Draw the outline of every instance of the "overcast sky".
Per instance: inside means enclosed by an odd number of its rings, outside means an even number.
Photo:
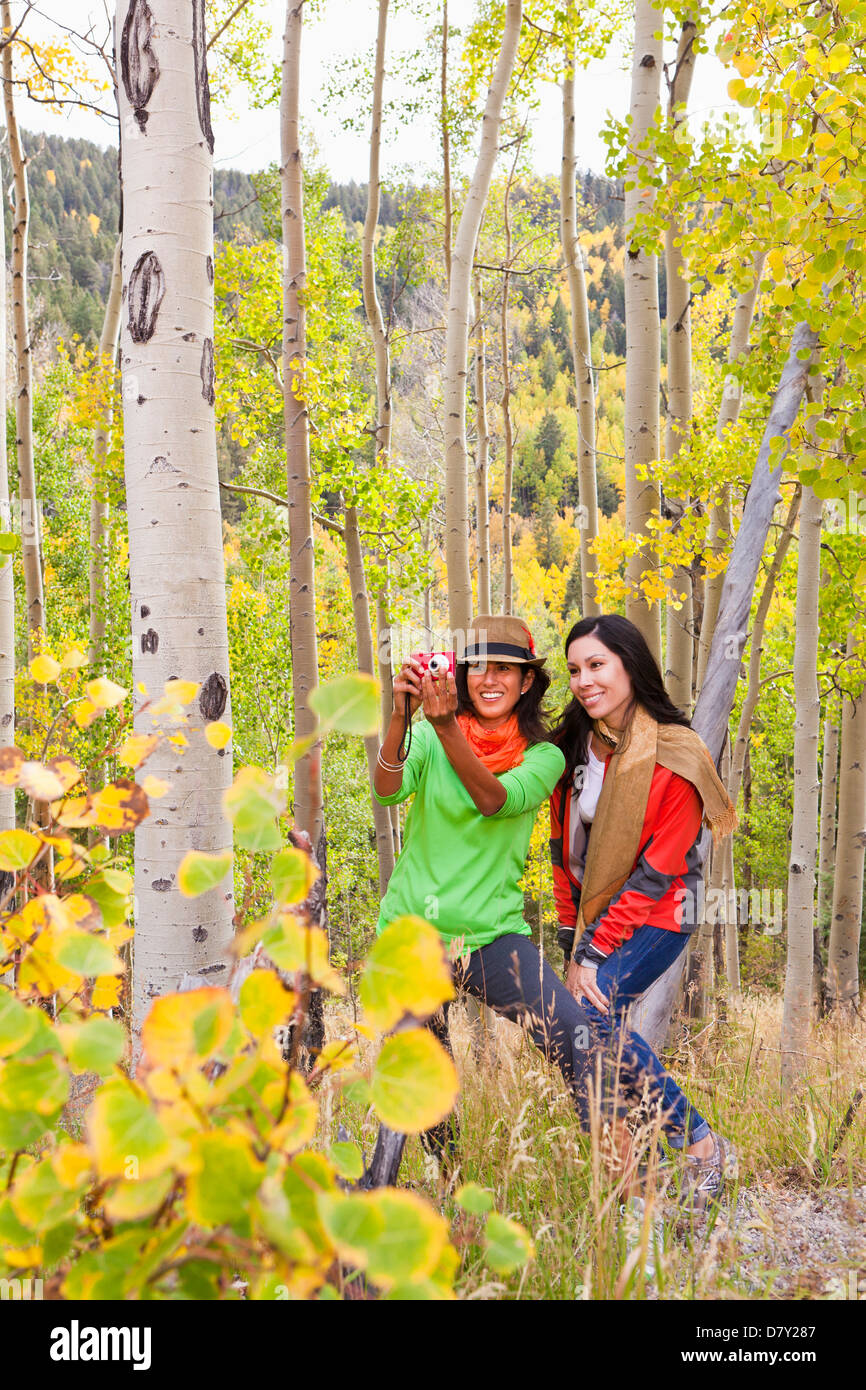
[[[329,69],[341,57],[372,52],[376,30],[376,0],[325,0],[323,17],[307,23],[303,43],[302,109],[306,126],[317,143],[323,161],[335,181],[366,180],[367,144],[366,135],[343,132],[335,115],[320,112],[321,93],[327,89]],[[628,31],[617,36],[609,56],[576,77],[577,154],[580,167],[603,173],[606,150],[599,134],[608,110],[621,119],[627,110],[629,82],[626,57],[631,35]],[[254,171],[279,158],[278,111],[251,111],[240,97],[232,113],[216,106],[212,115],[216,139],[215,159],[218,166]],[[107,31],[106,13],[114,13],[114,0],[39,0],[39,17],[31,15],[27,25],[41,37],[59,36],[58,22],[84,31],[91,25],[101,39]],[[440,152],[429,123],[421,120],[387,131],[383,173],[409,168],[419,176],[436,167]],[[69,108],[57,115],[22,98],[19,117],[25,128],[90,139],[104,146],[115,142],[113,127],[91,113]],[[540,174],[558,173],[561,156],[561,100],[558,87],[545,83],[540,90],[541,106],[531,122],[533,164]],[[701,55],[693,89],[692,118],[698,122],[719,117],[733,107],[726,94],[728,76],[714,57]],[[389,21],[390,91],[400,95],[400,56],[420,43],[420,27],[404,4]],[[271,54],[279,60],[286,0],[256,0],[260,11],[269,13],[272,31]],[[474,10],[473,0],[450,0],[449,19],[454,26],[466,25]],[[12,13],[21,12],[21,0],[13,0]]]

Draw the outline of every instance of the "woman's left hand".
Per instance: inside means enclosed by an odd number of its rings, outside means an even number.
[[[597,983],[597,970],[583,965],[572,959],[569,965],[565,983],[568,990],[578,1002],[583,998],[587,1000],[603,1014],[607,1015],[609,1011],[609,1000],[600,990]]]
[[[457,690],[454,676],[449,671],[445,679],[433,677],[426,671],[421,680],[422,704],[425,717],[434,727],[447,725],[453,721],[457,710]]]

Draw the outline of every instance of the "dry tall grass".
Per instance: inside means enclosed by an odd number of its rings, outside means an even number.
[[[845,1124],[846,1113],[866,1075],[866,1026],[826,1022],[812,1031],[804,1090],[798,1099],[786,1102],[780,1083],[781,1000],[775,996],[747,994],[727,1007],[728,1022],[686,1032],[668,1059],[671,1070],[712,1125],[731,1139],[739,1154],[740,1178],[711,1215],[683,1218],[662,1195],[664,1173],[656,1171],[655,1143],[651,1143],[644,1223],[619,1216],[621,1193],[606,1157],[604,1133],[582,1136],[558,1071],[551,1070],[521,1030],[499,1019],[480,1047],[461,1007],[452,1008],[451,1040],[463,1087],[458,1107],[459,1141],[455,1165],[437,1174],[417,1138],[409,1141],[399,1180],[426,1193],[454,1218],[462,1256],[458,1293],[468,1299],[530,1299],[846,1297],[866,1273],[866,1101]],[[455,1206],[453,1193],[465,1181],[490,1189],[498,1210],[522,1222],[534,1237],[535,1258],[520,1275],[494,1280],[484,1264],[479,1222]],[[376,1128],[356,1107],[348,1106],[342,1118],[370,1155]]]

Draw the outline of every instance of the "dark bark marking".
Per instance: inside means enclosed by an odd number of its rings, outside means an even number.
[[[204,629],[205,628],[201,627],[200,628],[196,630],[198,635],[204,635]]]
[[[142,619],[146,618],[151,612],[149,606],[142,604],[140,610],[140,615]]]
[[[209,254],[206,259],[206,267],[207,277],[210,285],[214,285],[214,266],[212,257]]]
[[[155,331],[159,308],[165,295],[165,278],[162,266],[154,251],[147,251],[139,257],[130,275],[129,292],[128,327],[134,343],[147,343]]]
[[[213,406],[215,402],[215,384],[214,347],[212,339],[205,338],[202,345],[202,351],[200,367],[200,374],[202,382],[202,395],[209,406]]]
[[[653,68],[655,65],[655,60],[652,54],[645,54],[641,60],[640,66],[644,68]]]
[[[192,934],[193,940],[199,944],[207,939],[208,933],[206,929],[200,926],[193,929]]]
[[[210,117],[210,95],[207,64],[207,53],[205,27],[204,0],[193,0],[193,32],[192,39],[196,97],[199,123],[211,154],[214,150],[214,137]]]
[[[159,473],[178,473],[181,471],[164,456],[156,456],[153,460],[145,476],[149,476]]]
[[[148,629],[148,631],[141,636],[141,649],[143,655],[149,653],[154,654],[157,652],[159,641],[158,633],[152,629]]]
[[[170,879],[158,879],[153,881],[151,886],[154,891],[165,892],[170,890],[172,886]]]
[[[148,117],[147,107],[160,74],[159,64],[151,46],[153,31],[153,15],[146,0],[131,0],[122,33],[120,60],[123,85],[140,129],[145,134]]]
[[[227,703],[228,688],[225,677],[213,671],[203,684],[199,697],[199,706],[202,717],[208,720],[218,719],[224,711]]]

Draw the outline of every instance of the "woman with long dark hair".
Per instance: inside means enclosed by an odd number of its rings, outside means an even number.
[[[573,698],[552,736],[565,758],[565,774],[551,800],[551,845],[560,942],[567,956],[567,990],[587,1008],[596,1038],[606,1046],[606,1063],[602,1086],[604,1107],[624,1158],[631,1142],[617,1095],[656,1103],[668,1144],[686,1153],[683,1194],[698,1208],[715,1198],[735,1168],[734,1152],[695,1109],[644,1039],[624,1026],[625,1011],[679,957],[696,925],[702,858],[699,847],[704,823],[718,840],[736,828],[735,811],[704,744],[667,695],[659,669],[640,631],[623,616],[606,615],[577,622],[566,635],[565,652]]]
[[[564,755],[550,742],[541,704],[550,682],[526,624],[516,617],[481,615],[472,624],[455,674],[434,676],[414,659],[403,664],[394,682],[394,712],[378,758],[374,787],[377,799],[386,806],[415,797],[406,822],[403,847],[381,905],[378,932],[398,917],[415,914],[435,925],[455,962],[458,984],[506,1017],[524,1024],[538,1047],[560,1068],[582,1114],[590,1032],[584,1010],[531,942],[520,882],[538,809],[551,793],[563,773]],[[421,704],[426,718],[413,726],[408,756],[400,757],[408,720]]]

